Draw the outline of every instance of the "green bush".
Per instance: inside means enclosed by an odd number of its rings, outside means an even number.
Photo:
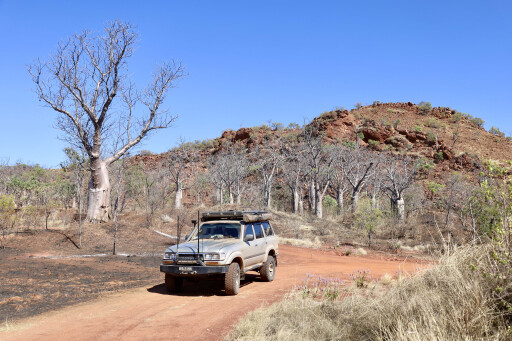
[[[425,126],[427,126],[428,127],[437,129],[437,128],[441,127],[441,123],[435,118],[433,117],[426,119]]]
[[[499,128],[493,126],[489,129],[489,133],[490,133],[497,136],[504,137],[505,137],[505,134],[502,132],[501,132]]]
[[[369,139],[368,141],[368,145],[371,149],[376,150],[378,150],[380,145],[380,142],[376,140]]]
[[[423,101],[418,104],[418,111],[420,115],[426,115],[430,114],[432,110],[432,106],[430,102],[425,102]]]
[[[418,132],[422,132],[423,128],[423,127],[419,125],[415,125],[417,126],[413,126],[415,127],[413,128],[415,132],[420,133]]]
[[[372,238],[378,228],[379,227],[383,217],[383,213],[379,209],[372,207],[370,199],[365,199],[360,202],[358,206],[357,211],[355,215],[355,226],[365,231],[367,235],[368,239],[368,245],[371,245]]]

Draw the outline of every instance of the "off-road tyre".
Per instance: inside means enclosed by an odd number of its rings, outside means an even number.
[[[182,288],[183,284],[183,278],[173,276],[169,274],[165,274],[165,284],[168,291],[168,292],[173,293],[180,292]]]
[[[238,263],[234,262],[230,264],[228,271],[225,276],[225,291],[227,295],[237,295],[239,291],[240,285],[240,267]]]
[[[272,282],[275,276],[276,264],[275,258],[273,256],[269,255],[267,258],[267,260],[263,266],[261,267],[260,272],[261,278],[266,282]]]

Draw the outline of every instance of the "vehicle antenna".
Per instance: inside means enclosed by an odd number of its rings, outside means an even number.
[[[197,224],[197,237],[198,243],[197,254],[197,258],[198,262],[200,260],[199,257],[199,243],[200,243],[199,239],[199,235],[200,229],[199,231],[200,223],[200,212],[198,209]]]
[[[175,262],[177,262],[179,253],[180,235],[181,235],[180,226],[180,217],[178,213],[177,220],[177,249],[175,257]]]

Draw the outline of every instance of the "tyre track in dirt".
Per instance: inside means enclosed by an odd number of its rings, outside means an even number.
[[[163,339],[184,340],[218,340],[223,338],[237,321],[248,312],[279,300],[296,285],[299,285],[308,273],[337,277],[348,281],[350,273],[360,269],[370,269],[373,276],[379,277],[386,273],[393,275],[396,271],[414,271],[420,266],[424,266],[425,262],[413,259],[406,260],[394,258],[388,255],[377,255],[361,257],[335,255],[334,253],[282,245],[275,280],[270,283],[262,282],[258,276],[248,274],[243,282],[239,294],[235,296],[225,296],[222,290],[222,283],[211,281],[195,283],[187,282],[182,293],[175,295],[168,295],[163,283],[157,283],[152,287],[129,290],[84,303],[20,321],[14,325],[0,330],[0,340],[112,340],[116,339],[131,340],[159,340]]]

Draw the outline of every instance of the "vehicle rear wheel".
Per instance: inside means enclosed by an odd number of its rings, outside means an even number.
[[[237,295],[239,291],[240,283],[240,267],[238,263],[235,262],[230,264],[228,271],[225,276],[225,290],[226,294],[231,295]]]
[[[266,262],[265,263],[261,268],[260,272],[262,279],[266,282],[270,282],[274,280],[276,266],[275,265],[275,259],[273,256],[269,255]]]
[[[183,278],[173,276],[169,274],[165,274],[165,284],[169,292],[180,292],[182,288],[183,284]]]

